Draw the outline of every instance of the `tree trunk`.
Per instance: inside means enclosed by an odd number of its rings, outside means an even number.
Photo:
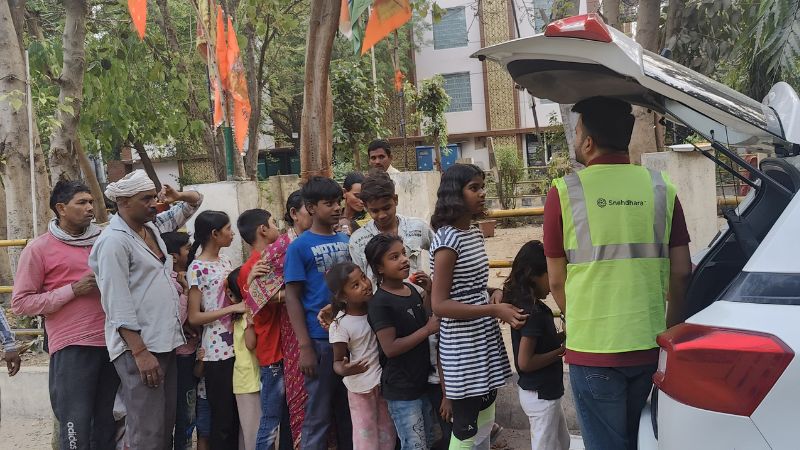
[[[5,192],[4,205],[13,205],[13,209],[9,209],[6,216],[7,236],[10,239],[34,238],[34,222],[39,227],[38,232],[46,232],[46,202],[42,202],[41,195],[43,189],[49,190],[49,185],[39,186],[32,199],[30,188],[30,163],[34,164],[37,170],[44,167],[44,159],[40,148],[34,148],[34,161],[30,162],[28,136],[29,130],[27,109],[25,105],[26,97],[25,68],[21,46],[14,24],[8,2],[0,2],[0,97],[21,98],[23,103],[16,109],[9,100],[0,101],[0,163],[0,178]],[[9,248],[10,266],[14,267],[21,248]],[[35,219],[32,214],[32,206],[35,201],[39,208],[38,214]]]
[[[12,273],[8,252],[6,247],[0,247],[0,286],[9,286],[13,284],[13,271]],[[6,215],[7,213],[5,201],[0,201],[0,240],[7,239]],[[10,298],[10,294],[0,294],[0,303],[7,303]],[[5,192],[1,182],[0,185],[0,199],[4,199]]]
[[[243,30],[244,34],[247,39],[244,62],[247,75],[248,92],[251,105],[251,114],[248,126],[248,147],[245,159],[245,174],[248,179],[253,180],[257,180],[257,174],[260,138],[260,122],[262,115],[261,106],[262,94],[259,88],[261,80],[259,79],[256,64],[256,42],[255,29],[253,21],[248,21]],[[261,42],[262,47],[268,45],[266,42]]]
[[[244,163],[244,157],[239,152],[234,145],[234,178],[240,181],[248,179],[246,173]]]
[[[636,119],[629,148],[631,163],[641,164],[641,154],[659,151],[658,141],[655,124],[656,115],[645,107],[633,106],[633,114]],[[657,52],[660,14],[660,0],[640,0],[638,9],[637,22],[636,41],[646,50]]]
[[[59,102],[55,112],[55,119],[60,123],[60,127],[54,127],[50,139],[50,150],[48,156],[52,185],[62,178],[76,180],[80,180],[80,171],[74,145],[76,140],[82,102],[83,82],[86,64],[85,57],[86,18],[88,11],[86,0],[63,0],[66,13],[65,24],[62,38],[63,52],[63,65],[61,73],[56,82],[60,87]],[[73,113],[67,112],[65,108],[71,108]]]
[[[355,141],[351,141],[350,144],[352,150],[354,170],[357,171],[362,171],[361,158],[360,149],[358,143]]]
[[[611,26],[617,29],[621,29],[619,20],[620,12],[620,0],[603,0],[602,5],[602,12],[605,19],[607,25]]]
[[[571,113],[572,104],[559,104],[559,109],[570,158],[573,168],[577,165],[575,154],[575,137],[576,115]],[[577,15],[579,11],[578,6],[578,2],[571,2],[567,0],[554,0],[551,16],[551,21],[561,19],[570,16]]]
[[[329,76],[332,47],[338,24],[341,0],[312,1],[309,27],[307,35],[306,48],[304,94],[300,136],[301,168],[301,176],[304,180],[313,175],[331,176],[330,156],[332,143],[332,105]]]
[[[74,141],[74,149],[86,182],[90,190],[94,200],[95,210],[95,218],[98,223],[105,223],[109,221],[108,213],[105,206],[105,199],[96,175],[94,168],[86,154],[83,150],[82,145],[79,138]]]
[[[576,120],[576,116],[571,110],[573,105],[569,104],[559,104],[559,108],[562,122],[564,129],[565,137],[568,148],[569,157],[574,162],[576,161],[575,148],[576,133],[575,128],[577,124]]]
[[[165,35],[167,43],[172,54],[178,74],[183,74],[188,87],[188,98],[186,102],[186,106],[191,119],[202,121],[204,125],[201,137],[208,156],[214,164],[214,171],[217,179],[221,181],[226,179],[225,160],[225,148],[217,145],[214,133],[209,124],[211,123],[210,109],[200,105],[199,99],[190,76],[187,76],[190,72],[184,56],[186,52],[180,48],[175,28],[171,21],[167,0],[158,0],[157,2],[161,15],[160,20],[156,19]]]
[[[440,141],[439,136],[437,135],[433,137],[434,139],[434,167],[437,172],[442,172],[441,156]]]
[[[637,12],[637,16],[636,41],[646,50],[654,52],[659,52],[658,44],[660,13],[660,0],[640,0]]]
[[[21,44],[23,41],[23,35],[26,11],[25,6],[27,0],[8,0],[13,26],[17,35],[17,41]],[[20,51],[23,51],[23,46],[20,44]],[[24,59],[24,53],[22,56]]]
[[[681,28],[682,24],[683,12],[686,8],[686,0],[670,0],[668,5],[666,23],[665,21],[664,32],[661,34],[663,38],[659,44],[659,49],[669,48],[671,51],[675,43],[673,42]]]
[[[157,193],[161,190],[161,184],[156,173],[151,160],[148,155],[143,143],[138,140],[134,140],[132,145],[136,151],[139,156],[142,163],[144,169],[148,176],[153,182],[155,185]]]

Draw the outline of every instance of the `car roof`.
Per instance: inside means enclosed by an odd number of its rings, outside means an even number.
[[[514,40],[481,49],[471,56],[496,62],[508,70],[515,82],[529,91],[532,95],[564,104],[575,103],[583,99],[599,95],[615,97],[649,108],[691,126],[709,138],[733,144],[746,144],[758,140],[765,141],[786,140],[780,119],[773,109],[724,85],[668,59],[644,49],[630,37],[611,27],[606,27],[611,41],[606,42],[570,37],[538,35]]]

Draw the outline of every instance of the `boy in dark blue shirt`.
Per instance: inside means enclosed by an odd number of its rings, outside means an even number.
[[[305,378],[305,386],[308,396],[301,438],[302,448],[310,450],[326,450],[328,430],[335,417],[339,449],[352,449],[352,428],[346,391],[340,377],[333,372],[333,353],[328,334],[319,324],[317,318],[320,309],[329,303],[332,295],[324,279],[325,273],[336,263],[350,260],[347,235],[333,231],[342,214],[341,202],[343,194],[340,186],[332,179],[321,177],[311,177],[302,188],[301,193],[306,208],[313,220],[312,227],[292,242],[288,247],[285,263],[286,305],[290,320],[300,347],[300,366]]]

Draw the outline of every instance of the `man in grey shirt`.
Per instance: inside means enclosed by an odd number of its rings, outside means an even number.
[[[157,193],[154,185],[142,170],[138,170],[106,188],[106,196],[118,204],[118,214],[114,216],[95,244],[90,255],[89,264],[96,276],[101,295],[101,302],[106,315],[105,334],[109,355],[121,380],[120,394],[127,409],[126,436],[128,448],[141,449],[171,449],[177,396],[177,387],[175,349],[185,342],[179,315],[179,295],[171,279],[172,259],[159,235],[162,230],[155,226]],[[198,192],[183,192],[177,198],[196,207],[203,200]]]

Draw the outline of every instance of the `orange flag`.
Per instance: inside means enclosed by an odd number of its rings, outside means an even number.
[[[229,81],[228,47],[226,44],[226,35],[224,25],[224,13],[221,6],[217,5],[216,30],[216,64],[219,71],[222,87],[226,90],[230,90]]]
[[[408,0],[375,0],[372,9],[366,29],[361,50],[362,56],[381,40],[410,20],[412,13]]]
[[[341,34],[349,39],[352,37],[352,25],[350,17],[349,0],[342,0],[341,5],[339,23],[339,31]]]
[[[405,77],[401,70],[400,71],[399,69],[395,71],[394,84],[396,91],[399,92],[403,89],[403,82]]]
[[[245,70],[241,56],[237,38],[232,23],[230,16],[228,19],[228,36],[227,59],[229,67],[229,90],[233,99],[233,122],[235,137],[235,141],[240,153],[244,153],[244,141],[248,134],[248,130],[251,108]]]
[[[216,77],[213,77],[213,83],[212,88],[214,95],[214,103],[213,126],[214,130],[223,123],[224,119],[221,94],[222,94],[222,89],[221,85],[219,81]]]
[[[134,25],[141,40],[143,40],[145,34],[147,10],[147,0],[128,0],[128,8]]]

